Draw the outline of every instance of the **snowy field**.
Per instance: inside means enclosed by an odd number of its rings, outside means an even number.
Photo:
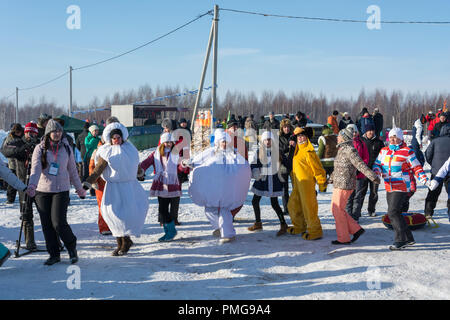
[[[157,198],[149,198],[150,206],[142,236],[133,240],[135,244],[126,256],[112,258],[111,253],[117,243],[113,237],[99,235],[97,224],[98,209],[95,197],[89,196],[81,201],[71,189],[71,203],[68,214],[68,221],[78,239],[77,249],[80,259],[75,268],[69,264],[67,252],[62,252],[62,262],[49,267],[42,264],[49,255],[45,252],[32,254],[18,258],[11,257],[0,269],[0,299],[124,299],[205,300],[308,299],[388,299],[450,299],[450,276],[448,270],[450,259],[450,225],[446,210],[447,193],[442,191],[435,213],[438,228],[427,227],[413,232],[418,244],[399,252],[392,252],[387,248],[393,241],[393,232],[382,224],[381,217],[387,210],[384,186],[380,186],[377,217],[367,217],[367,197],[360,222],[367,232],[354,244],[342,247],[333,246],[330,242],[336,239],[333,217],[330,208],[332,186],[327,193],[318,195],[319,214],[324,232],[322,240],[305,241],[298,235],[275,236],[279,226],[277,217],[271,208],[269,199],[263,198],[261,205],[264,231],[251,232],[246,229],[255,221],[251,201],[253,194],[249,192],[246,203],[238,215],[235,224],[238,238],[235,242],[221,245],[212,235],[212,230],[201,208],[193,204],[187,194],[187,187],[185,183],[180,203],[178,235],[172,243],[160,243],[156,240],[164,233],[157,220]],[[0,241],[13,251],[20,227],[18,199],[14,205],[6,205],[6,191],[0,191]],[[410,208],[422,214],[427,188],[421,187],[411,200]],[[35,214],[36,241],[39,247],[45,247],[39,216]],[[149,191],[152,177],[148,175],[143,187]],[[145,156],[148,152],[141,153],[141,161]]]

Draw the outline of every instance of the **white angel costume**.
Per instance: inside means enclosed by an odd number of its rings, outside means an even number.
[[[127,141],[128,133],[126,127],[119,123],[111,123],[105,129],[102,136],[105,144],[98,148],[95,159],[96,164],[99,157],[107,161],[108,165],[101,175],[106,182],[102,199],[101,206],[102,216],[110,229],[114,237],[134,236],[139,237],[142,231],[149,206],[147,195],[145,191],[136,178],[137,170],[139,163],[139,158],[138,151],[133,144]],[[121,129],[124,143],[120,145],[110,145],[110,132],[115,129]]]
[[[193,170],[191,172],[189,179],[189,194],[193,202],[198,205],[205,207],[205,213],[212,226],[216,230],[220,228],[221,238],[233,238],[236,234],[233,224],[233,218],[231,211],[243,205],[246,199],[250,185],[251,173],[249,163],[238,153],[235,154],[232,149],[228,147],[224,150],[219,147],[220,141],[226,140],[228,146],[231,141],[230,135],[219,128],[215,132],[215,146],[208,149],[195,156],[192,161]]]

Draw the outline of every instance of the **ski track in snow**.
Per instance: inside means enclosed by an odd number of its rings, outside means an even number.
[[[376,217],[367,217],[367,196],[359,224],[367,230],[356,243],[343,247],[332,246],[330,242],[336,238],[334,219],[330,210],[332,185],[326,194],[318,194],[319,214],[324,232],[323,239],[308,242],[299,236],[287,235],[275,237],[280,225],[267,197],[261,200],[261,212],[264,230],[252,233],[246,229],[255,221],[251,201],[253,194],[249,192],[246,203],[236,217],[237,241],[221,245],[212,235],[212,230],[201,207],[194,205],[187,194],[187,184],[184,184],[180,203],[178,235],[172,243],[160,243],[156,240],[164,233],[157,220],[157,198],[149,198],[150,206],[141,238],[132,237],[135,244],[125,257],[111,257],[116,242],[113,236],[99,236],[97,223],[98,209],[95,197],[88,196],[81,201],[71,189],[71,202],[68,213],[68,221],[78,239],[77,244],[81,285],[81,289],[69,289],[67,283],[72,273],[68,273],[69,262],[67,252],[62,252],[62,262],[49,267],[42,264],[49,255],[45,252],[32,254],[18,258],[11,257],[0,269],[0,299],[180,299],[184,300],[213,299],[229,300],[258,299],[450,299],[450,277],[448,271],[450,247],[450,225],[446,210],[447,195],[443,189],[436,208],[434,219],[439,224],[438,228],[427,227],[413,232],[417,244],[399,252],[392,252],[387,248],[393,241],[393,232],[382,224],[381,217],[387,210],[384,186],[380,186]],[[0,193],[0,241],[13,251],[20,227],[18,199],[14,205],[5,205],[6,195],[4,191]],[[411,200],[410,208],[422,214],[427,188],[420,186]],[[45,246],[38,215],[35,209],[35,235],[38,246]],[[142,185],[148,192],[152,177],[150,168]],[[141,153],[141,161],[148,154],[148,150]]]

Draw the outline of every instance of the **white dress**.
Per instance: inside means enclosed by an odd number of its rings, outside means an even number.
[[[108,167],[102,172],[102,177],[106,182],[102,199],[101,206],[102,216],[110,229],[114,237],[133,236],[139,237],[142,231],[149,206],[148,198],[145,190],[136,179],[137,170],[139,162],[139,157],[137,149],[130,142],[126,142],[121,145],[113,145],[107,144],[100,147],[97,151],[96,158],[100,157],[108,162]]]

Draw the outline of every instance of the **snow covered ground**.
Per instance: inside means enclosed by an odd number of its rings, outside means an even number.
[[[315,241],[306,241],[299,236],[287,235],[276,237],[279,225],[277,217],[271,208],[269,199],[263,197],[262,206],[263,231],[252,233],[246,229],[255,221],[250,199],[254,195],[249,191],[246,203],[237,216],[235,226],[238,234],[236,242],[220,245],[212,235],[212,230],[201,208],[193,204],[187,194],[187,187],[185,183],[180,204],[178,235],[171,243],[157,243],[163,231],[157,220],[157,200],[149,197],[150,205],[142,237],[133,239],[135,244],[125,257],[111,257],[116,242],[113,237],[99,235],[97,224],[98,209],[95,197],[88,196],[85,200],[80,200],[72,189],[68,220],[78,240],[79,263],[74,266],[69,265],[67,252],[62,252],[62,262],[49,267],[42,264],[48,256],[46,252],[32,254],[18,258],[11,257],[0,269],[0,299],[191,299],[233,299],[408,299],[450,299],[450,275],[447,269],[450,261],[450,225],[446,210],[447,193],[443,190],[434,215],[439,228],[426,227],[413,233],[418,244],[399,252],[390,252],[387,247],[393,242],[393,232],[382,224],[381,217],[387,210],[384,186],[380,187],[377,217],[367,217],[367,198],[360,223],[367,231],[355,244],[338,248],[330,243],[336,236],[330,205],[332,187],[324,194],[318,194],[319,212],[325,237]],[[13,251],[20,227],[18,201],[13,205],[5,204],[6,196],[4,190],[0,194],[0,241]],[[411,209],[422,213],[427,189],[420,186],[418,191],[411,200]],[[35,218],[36,241],[40,247],[45,246],[38,214]],[[151,187],[151,175],[142,185],[147,191]],[[141,153],[142,160],[149,151]]]

